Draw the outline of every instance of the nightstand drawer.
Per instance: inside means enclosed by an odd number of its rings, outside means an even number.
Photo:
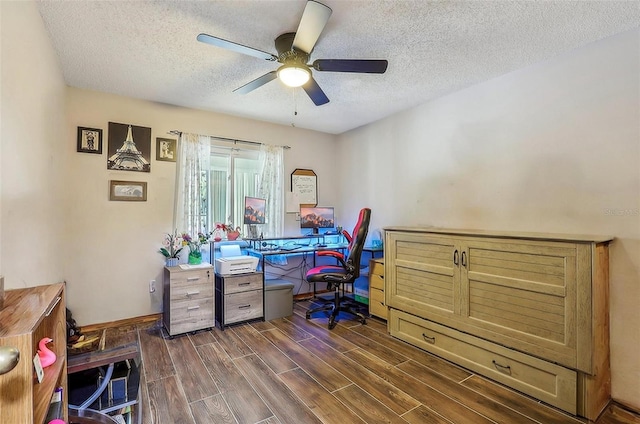
[[[383,259],[371,259],[369,265],[369,274],[371,275],[375,274],[376,275],[383,276],[384,274],[384,263]]]
[[[374,288],[385,291],[384,290],[384,279],[382,275],[372,274],[369,275],[369,279],[370,287]]]
[[[171,273],[170,284],[179,286],[181,285],[200,284],[208,281],[211,282],[213,281],[213,275],[212,268],[203,268],[205,269],[180,270]]]
[[[185,301],[180,301],[172,302],[170,307],[171,319],[171,326],[172,334],[194,331],[202,328],[215,326],[214,316],[213,297],[209,298]]]
[[[257,290],[262,290],[263,286],[263,277],[261,273],[251,273],[249,274],[228,275],[224,276],[224,291],[226,295],[234,293]]]
[[[369,313],[372,315],[377,316],[386,320],[388,319],[388,315],[387,308],[384,302],[384,291],[382,290],[371,287],[369,291],[370,298],[369,299]]]
[[[261,288],[260,290],[248,291],[225,295],[224,324],[228,324],[263,317],[263,292]]]

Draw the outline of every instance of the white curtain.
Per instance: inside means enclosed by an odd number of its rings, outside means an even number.
[[[182,133],[179,142],[177,163],[174,221],[174,227],[180,232],[186,232],[193,237],[197,237],[197,233],[203,230],[207,221],[206,210],[202,203],[207,201],[202,196],[201,184],[206,180],[206,173],[210,168],[210,150],[211,142],[210,137],[194,134]]]
[[[260,150],[260,154],[259,159],[261,164],[258,187],[258,197],[266,198],[266,224],[262,225],[259,231],[262,231],[265,237],[279,237],[283,235],[284,221],[284,148],[280,146],[262,144]]]

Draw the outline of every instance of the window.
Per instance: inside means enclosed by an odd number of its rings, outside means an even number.
[[[174,227],[191,234],[196,234],[200,231],[214,229],[216,222],[231,224],[244,230],[243,225],[244,201],[245,196],[266,198],[267,219],[260,229],[266,236],[279,236],[282,232],[284,217],[284,147],[250,142],[260,147],[232,148],[218,144],[214,137],[185,133],[180,135],[176,185],[176,190],[174,214]]]
[[[204,220],[208,229],[213,229],[217,221],[227,224],[233,224],[233,228],[238,226],[242,228],[244,208],[244,196],[250,196],[254,197],[257,195],[260,169],[259,152],[255,150],[243,149],[224,150],[220,149],[212,149],[209,173],[203,179],[207,181],[203,189],[203,206]]]

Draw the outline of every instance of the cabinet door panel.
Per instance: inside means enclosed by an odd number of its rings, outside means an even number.
[[[447,237],[420,235],[390,234],[387,246],[388,255],[393,258],[394,266],[385,268],[387,305],[416,313],[427,310],[441,314],[453,314],[456,308],[455,300],[459,291],[459,272],[453,260],[460,261],[460,252],[455,245],[454,239]]]
[[[461,242],[469,257],[461,271],[461,279],[464,307],[461,312],[462,316],[470,318],[469,325],[487,331],[482,334],[496,342],[543,357],[551,358],[568,367],[576,367],[577,330],[576,315],[577,304],[576,289],[577,244],[540,241],[513,241],[464,238]],[[465,323],[461,329],[468,330]]]

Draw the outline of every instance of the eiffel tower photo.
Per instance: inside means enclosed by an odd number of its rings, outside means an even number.
[[[115,123],[109,122],[109,153],[111,154],[108,159],[107,169],[146,172],[150,172],[150,165],[151,129],[149,128]],[[138,146],[134,140],[134,131],[138,140]],[[113,146],[119,146],[113,153]],[[126,128],[126,136],[123,135]]]

